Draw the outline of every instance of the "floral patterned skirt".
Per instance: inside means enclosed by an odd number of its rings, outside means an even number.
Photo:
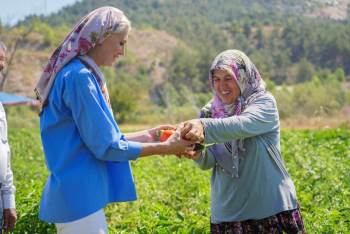
[[[299,204],[298,208],[293,210],[284,211],[275,215],[263,219],[255,220],[249,220],[234,222],[225,222],[217,224],[211,223],[211,234],[246,234],[251,233],[258,234],[278,234],[282,233],[293,234],[302,234],[306,233],[304,227],[304,225],[300,211]]]

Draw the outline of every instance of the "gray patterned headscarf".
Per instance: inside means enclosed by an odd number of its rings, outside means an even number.
[[[255,66],[247,56],[242,52],[238,50],[226,50],[216,56],[211,66],[209,74],[209,79],[212,85],[213,84],[212,77],[215,70],[224,70],[228,72],[237,83],[240,90],[241,94],[235,101],[235,102],[229,105],[224,105],[219,96],[214,92],[214,97],[202,110],[202,117],[217,118],[223,118],[235,115],[240,115],[248,105],[265,91],[265,84]],[[244,150],[243,145],[243,139],[225,143],[225,148],[233,158],[229,158],[220,154],[215,155],[217,163],[226,171],[234,177],[238,178],[239,150]]]

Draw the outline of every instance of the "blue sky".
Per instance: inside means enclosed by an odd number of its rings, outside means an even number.
[[[82,0],[0,0],[0,17],[2,24],[12,25],[25,18],[25,16],[33,14],[43,14],[47,15],[53,12],[56,12],[64,6],[70,5],[76,2]]]

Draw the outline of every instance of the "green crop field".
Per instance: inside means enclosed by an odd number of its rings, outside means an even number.
[[[209,233],[210,179],[210,171],[203,171],[197,168],[194,163],[186,159],[178,159],[172,155],[166,157],[152,157],[138,160],[132,163],[133,171],[138,193],[138,200],[131,203],[111,204],[106,209],[110,233]],[[332,129],[321,131],[301,131],[291,130],[282,132],[282,153],[288,169],[295,183],[302,212],[308,233],[350,233],[350,129]],[[54,227],[38,220],[37,216],[39,199],[47,174],[38,131],[22,130],[12,130],[9,135],[12,152],[12,166],[15,176],[16,194],[18,217],[15,233],[55,233]]]

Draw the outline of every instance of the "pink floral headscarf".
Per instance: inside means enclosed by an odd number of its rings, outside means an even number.
[[[247,104],[249,99],[252,95],[261,91],[265,90],[265,84],[255,66],[247,56],[242,52],[238,50],[226,50],[219,54],[214,60],[211,66],[209,74],[209,79],[212,84],[212,76],[214,71],[218,69],[228,71],[232,76],[232,77],[237,83],[241,92],[241,96],[238,97],[233,106],[233,110],[228,113],[226,109],[226,112],[224,106],[219,96],[215,93],[212,103],[211,108],[212,118],[219,118],[226,117],[232,115],[239,115]]]
[[[41,102],[43,107],[45,105],[57,73],[69,62],[76,57],[86,55],[89,50],[105,40],[110,34],[120,32],[121,27],[125,27],[124,23],[126,18],[121,10],[113,7],[101,7],[91,12],[82,18],[53,53],[50,58],[36,86],[35,90],[37,97]]]

